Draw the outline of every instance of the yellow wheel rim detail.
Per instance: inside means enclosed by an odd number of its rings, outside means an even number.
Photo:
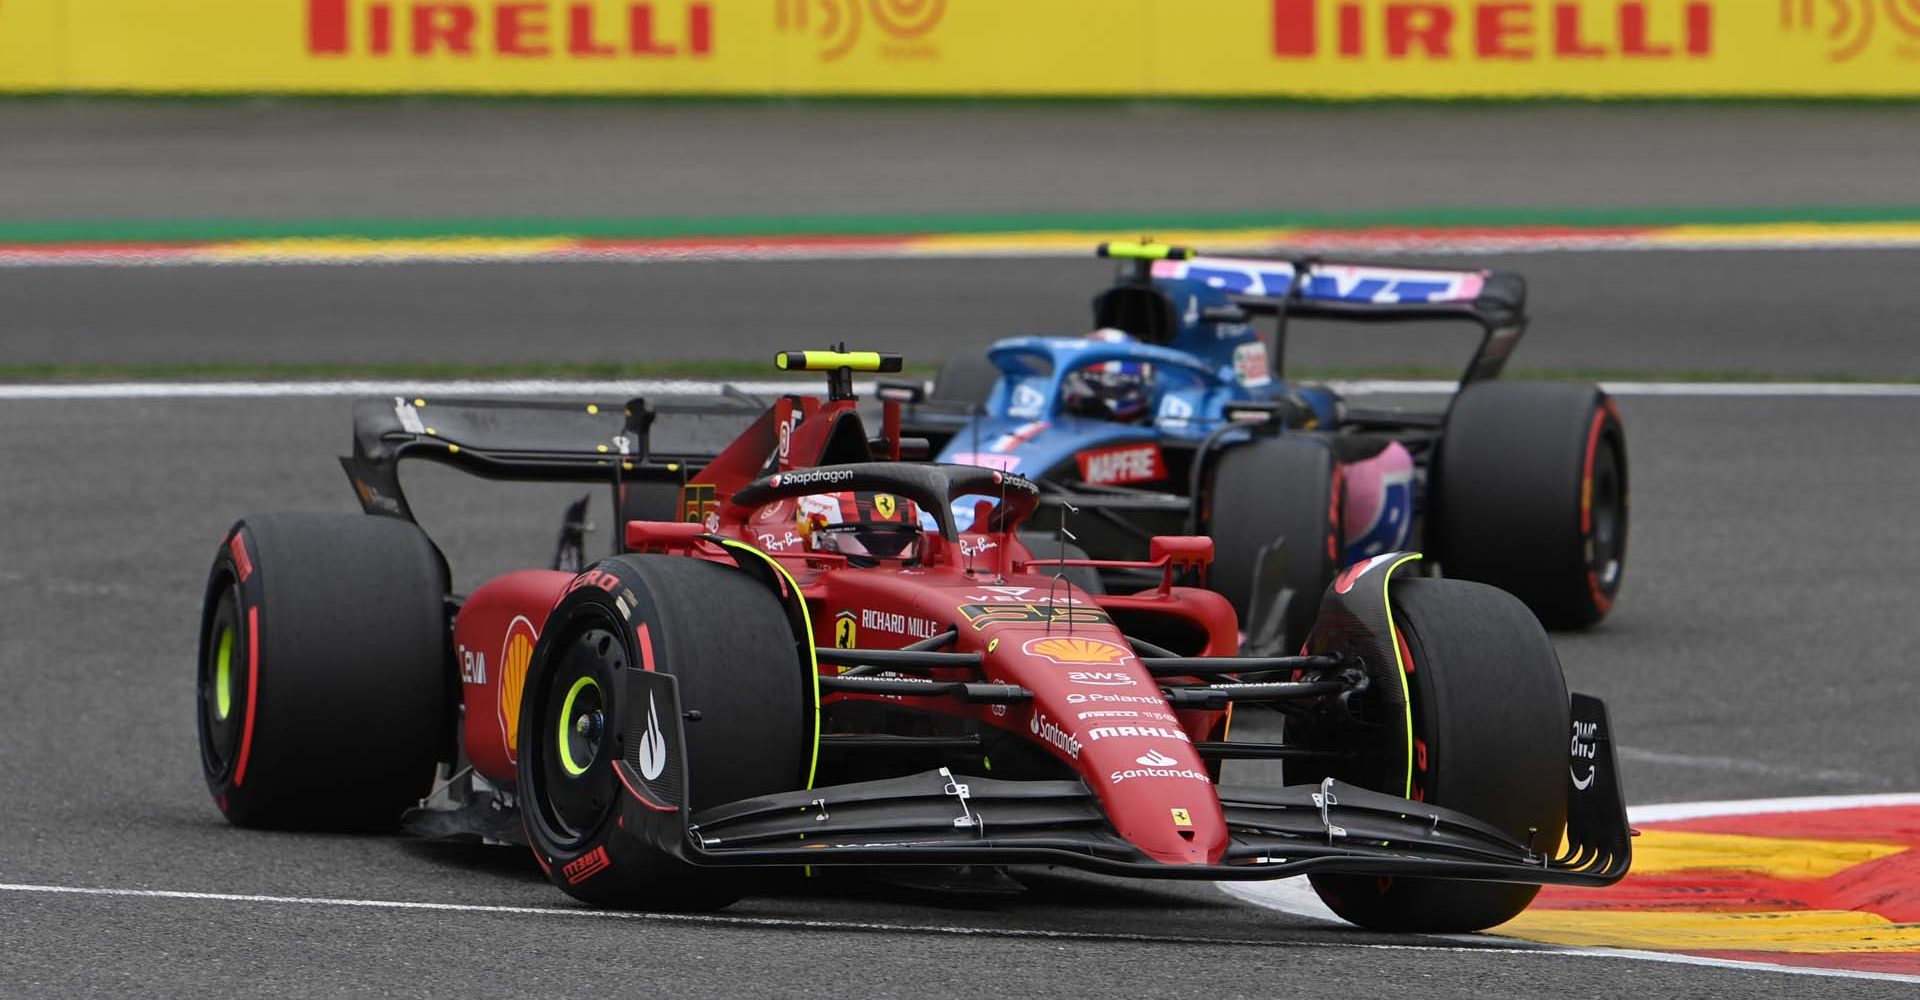
[[[217,720],[224,721],[229,717],[232,705],[232,653],[234,642],[234,633],[230,627],[223,627],[220,634],[216,656],[216,670],[215,687]]]
[[[585,774],[591,761],[580,765],[574,761],[568,742],[568,735],[573,707],[579,694],[589,687],[598,689],[597,682],[591,677],[581,677],[574,682],[563,701],[557,732],[557,744],[561,762],[568,774],[576,777]]]

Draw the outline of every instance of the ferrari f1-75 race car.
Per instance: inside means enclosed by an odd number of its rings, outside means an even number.
[[[1450,577],[1488,582],[1516,594],[1550,627],[1584,628],[1606,616],[1621,582],[1627,535],[1627,462],[1621,419],[1607,394],[1592,384],[1507,382],[1496,379],[1525,329],[1525,284],[1518,275],[1483,271],[1441,271],[1295,260],[1197,256],[1190,250],[1158,244],[1106,244],[1100,255],[1131,260],[1117,284],[1094,299],[1094,334],[1083,337],[1015,337],[955,358],[940,373],[926,402],[909,389],[908,432],[931,439],[943,461],[1017,472],[1042,487],[1044,525],[1061,503],[1078,509],[1074,532],[1084,549],[1102,557],[1139,561],[1155,534],[1209,534],[1218,544],[1212,586],[1232,601],[1250,631],[1251,648],[1293,651],[1312,626],[1321,593],[1341,566],[1390,551],[1418,546]],[[1323,386],[1285,381],[1283,363],[1289,320],[1303,317],[1369,323],[1445,320],[1475,323],[1484,335],[1446,408],[1435,412],[1363,407]],[[1270,341],[1254,324],[1272,318]]]
[[[1020,474],[976,466],[911,463],[894,402],[871,435],[852,399],[852,372],[899,369],[898,357],[840,351],[784,353],[783,368],[830,371],[827,398],[783,396],[762,411],[726,402],[591,405],[391,398],[357,404],[354,455],[342,460],[368,516],[298,513],[245,517],[219,545],[208,582],[201,631],[198,720],[205,776],[221,812],[243,827],[381,829],[526,843],[559,889],[597,905],[673,909],[720,907],[750,890],[756,867],[1052,865],[1143,878],[1268,879],[1305,874],[1334,910],[1364,927],[1459,931],[1498,924],[1524,909],[1542,883],[1609,884],[1627,872],[1631,847],[1606,713],[1598,699],[1568,694],[1551,644],[1522,603],[1487,585],[1406,573],[1419,556],[1395,550],[1351,565],[1330,585],[1303,654],[1243,658],[1232,606],[1215,592],[1174,582],[1203,576],[1216,551],[1206,536],[1159,536],[1131,563],[1066,560],[1032,552],[1019,533],[1043,494]],[[395,469],[406,458],[426,458],[491,478],[608,483],[621,510],[618,553],[581,568],[516,570],[455,596],[444,557],[414,521]],[[736,419],[745,426],[717,455],[675,450],[669,424]],[[1090,593],[1065,575],[1079,568],[1142,570],[1156,579],[1133,594]],[[677,484],[680,520],[626,518],[637,485]],[[1240,787],[1219,782],[1227,761],[1280,760],[1285,783]],[[1263,709],[1285,718],[1283,742],[1235,740],[1229,724]],[[579,554],[571,527],[558,562]]]

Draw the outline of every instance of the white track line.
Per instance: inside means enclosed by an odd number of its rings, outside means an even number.
[[[449,380],[358,379],[318,381],[126,382],[71,383],[0,383],[0,401],[36,401],[138,399],[226,399],[421,395],[445,397],[506,396],[589,396],[612,397],[714,395],[729,386],[752,395],[818,391],[816,381],[734,381],[695,379],[574,380],[570,379]],[[857,391],[870,392],[872,384],[856,385]]]
[[[1437,938],[1430,944],[1255,938],[1212,937],[952,925],[920,925],[854,921],[633,912],[574,908],[472,904],[412,901],[0,883],[0,892],[77,897],[481,914],[783,930],[872,933],[1185,946],[1278,948],[1578,958],[1609,960],[1643,960],[1793,974],[1817,974],[1831,977],[1920,982],[1920,977],[1806,969],[1607,949],[1568,949],[1464,936]]]
[[[295,380],[273,381],[0,383],[0,401],[43,401],[145,399],[256,399],[409,395],[452,397],[594,396],[611,397],[713,395],[728,386],[750,394],[776,394],[789,391],[814,392],[819,386],[813,381],[675,379],[576,380],[531,378],[502,380],[426,380],[368,379],[315,381]],[[1619,397],[1754,398],[1920,398],[1920,383],[1790,382],[1688,382],[1622,381],[1600,383],[1607,392]],[[1424,395],[1453,393],[1458,383],[1438,380],[1373,380],[1335,380],[1325,384],[1346,395],[1384,394]],[[856,384],[856,392],[871,393],[871,383]]]
[[[1517,942],[1437,942],[1430,944],[1362,942],[1290,941],[1283,938],[1212,937],[953,925],[922,925],[857,921],[599,910],[580,907],[517,906],[414,901],[120,888],[107,888],[0,882],[0,892],[81,897],[327,907],[335,908],[466,913],[775,929],[870,932],[927,935],[1162,944],[1260,947],[1349,948],[1395,951],[1510,954],[1551,954],[1552,948]]]
[[[1145,944],[1303,948],[1543,956],[1657,962],[1780,974],[1920,983],[1920,976],[1799,967],[1620,949],[1553,947],[1484,936],[1455,935],[1435,936],[1432,944],[1287,940],[1283,938],[1230,938],[953,925],[924,925],[790,918],[646,913],[572,908],[78,886],[0,882],[0,892],[55,896],[480,914],[644,922],[683,925],[1053,940],[1079,940]],[[1723,815],[1799,812],[1842,808],[1920,804],[1920,793],[1652,805],[1630,809],[1631,821],[1646,822]],[[1232,895],[1264,907],[1311,919],[1339,922],[1301,878],[1277,882],[1220,884]]]
[[[1642,805],[1629,808],[1629,822],[1646,823],[1723,816],[1781,814],[1869,807],[1892,807],[1920,805],[1920,792]],[[1832,978],[1847,978],[1920,984],[1920,975],[1839,970],[1711,958],[1662,952],[1599,948],[1558,948],[1546,946],[1547,954],[1623,959]],[[1303,877],[1272,882],[1217,883],[1225,893],[1250,903],[1298,917],[1334,923],[1343,922],[1318,897]],[[1491,935],[1439,935],[1435,939],[1456,942],[1507,940]]]

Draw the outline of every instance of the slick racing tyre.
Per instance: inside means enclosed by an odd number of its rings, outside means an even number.
[[[1240,617],[1241,630],[1251,632],[1256,615],[1270,612],[1253,607],[1256,573],[1267,547],[1281,542],[1284,563],[1279,584],[1292,593],[1285,611],[1285,649],[1297,650],[1312,627],[1321,596],[1339,568],[1344,501],[1342,477],[1334,452],[1327,439],[1303,433],[1273,438],[1262,438],[1224,451],[1218,459],[1206,499],[1204,523],[1215,542],[1215,558],[1209,576],[1211,587],[1231,601]]]
[[[713,910],[735,901],[743,890],[739,872],[687,865],[626,827],[620,818],[626,789],[613,764],[624,759],[631,765],[658,719],[622,717],[627,673],[654,670],[676,677],[684,716],[686,785],[693,809],[807,786],[813,761],[815,691],[782,605],[768,588],[741,570],[685,557],[626,554],[601,561],[582,574],[550,615],[534,651],[525,683],[519,742],[518,785],[529,844],[554,883],[569,895],[598,906],[658,910]]]
[[[197,711],[202,768],[217,807],[237,826],[295,829],[385,830],[397,826],[403,811],[429,792],[438,761],[451,755],[455,689],[448,635],[446,566],[418,526],[390,518],[328,513],[278,513],[247,518],[234,526],[216,554],[206,589],[200,636]]]
[[[1582,629],[1598,623],[1611,609],[1623,576],[1628,526],[1627,458],[1622,424],[1610,398],[1595,385],[1485,382],[1467,387],[1453,404],[1435,461],[1427,539],[1447,576],[1489,583],[1519,596],[1549,628]]]
[[[1003,373],[989,359],[985,350],[966,350],[947,361],[936,375],[929,397],[936,400],[984,405]]]
[[[1287,742],[1317,749],[1373,753],[1329,769],[1291,762],[1285,768],[1288,784],[1315,783],[1327,776],[1380,791],[1430,802],[1480,818],[1543,856],[1556,854],[1568,815],[1566,757],[1570,717],[1569,699],[1556,655],[1546,635],[1528,609],[1510,595],[1485,585],[1459,580],[1393,578],[1390,603],[1405,663],[1370,665],[1369,679],[1383,688],[1405,682],[1410,711],[1391,713],[1411,719],[1411,776],[1403,723],[1388,719],[1326,721],[1318,725],[1287,723]],[[1521,913],[1539,891],[1535,885],[1423,878],[1317,874],[1309,878],[1318,895],[1341,917],[1362,927],[1386,931],[1465,932],[1495,926]]]

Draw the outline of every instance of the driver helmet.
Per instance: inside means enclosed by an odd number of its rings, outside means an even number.
[[[798,533],[807,539],[809,550],[846,555],[855,566],[872,566],[883,560],[895,560],[911,566],[920,560],[923,536],[922,518],[916,503],[895,494],[876,491],[848,491],[800,497],[797,504]]]
[[[1121,422],[1133,422],[1145,418],[1150,412],[1150,392],[1153,380],[1153,366],[1146,361],[1114,360],[1091,365],[1068,372],[1062,383],[1062,399],[1066,409],[1077,415]],[[1133,338],[1117,329],[1102,329],[1089,334],[1087,339],[1115,343],[1132,342]]]

